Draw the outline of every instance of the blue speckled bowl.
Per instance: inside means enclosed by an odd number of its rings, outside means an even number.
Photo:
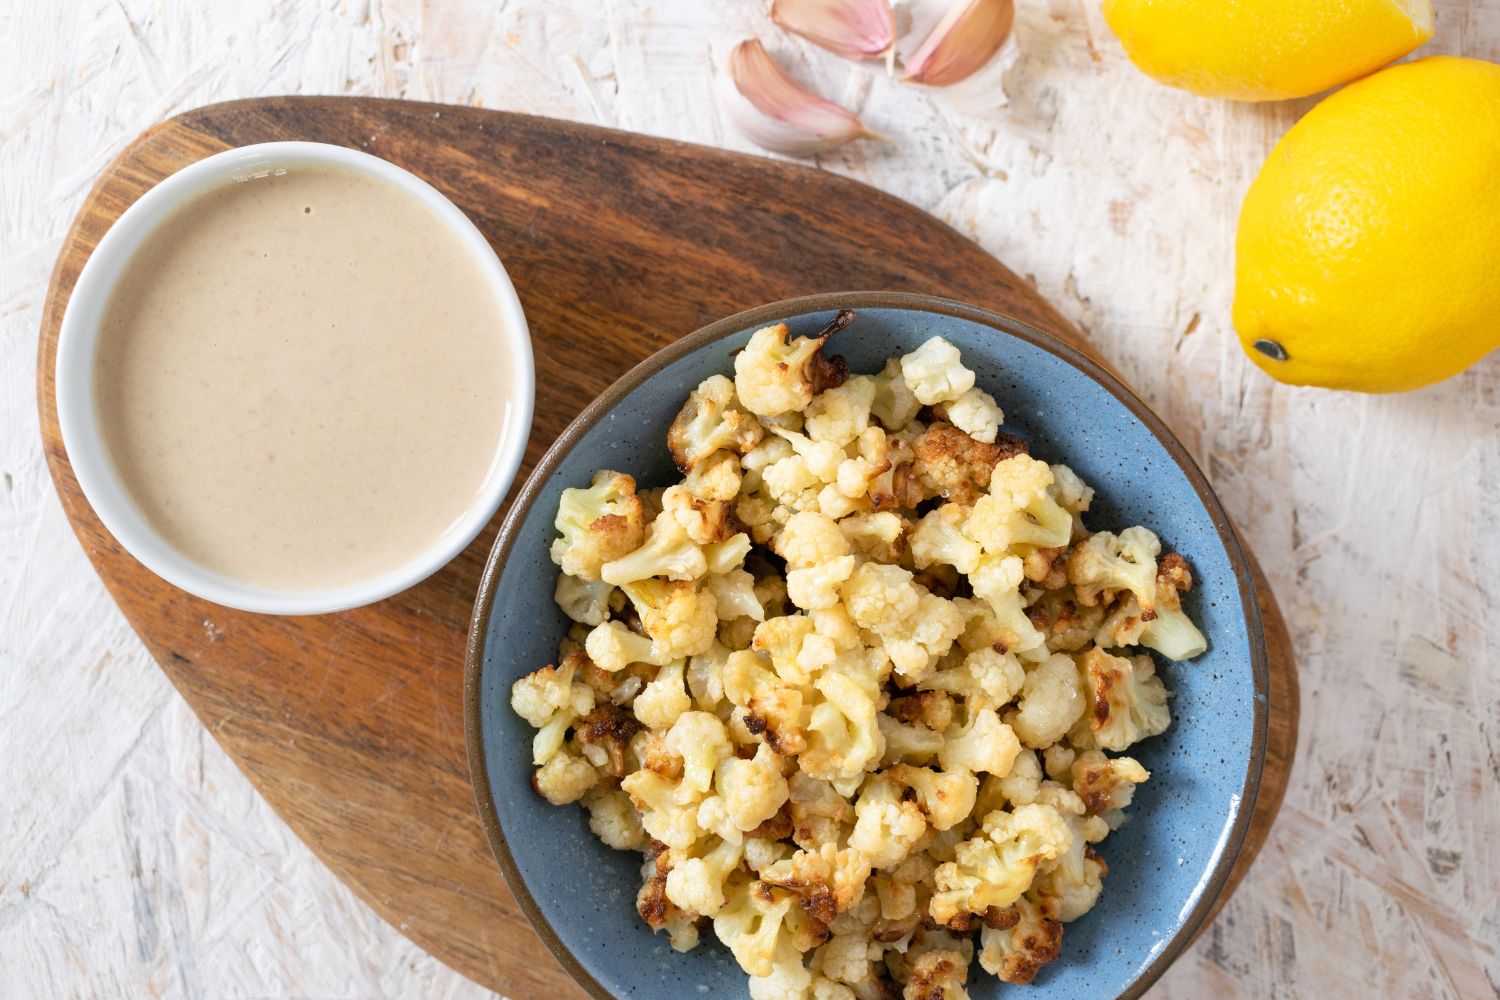
[[[1098,491],[1086,521],[1094,531],[1144,524],[1191,561],[1196,584],[1183,604],[1210,640],[1210,650],[1189,664],[1161,664],[1167,686],[1176,692],[1170,729],[1130,750],[1153,774],[1134,799],[1130,821],[1100,846],[1111,870],[1096,908],[1066,927],[1060,956],[1026,989],[1006,986],[973,964],[967,989],[975,1000],[1006,994],[1036,1000],[1138,997],[1188,944],[1226,882],[1248,828],[1264,763],[1267,675],[1264,637],[1251,578],[1228,518],[1186,450],[1136,396],[1096,364],[1049,336],[995,313],[938,299],[881,293],[851,293],[790,300],[730,317],[682,339],[633,369],[574,420],[543,459],[507,516],[484,573],[469,640],[464,706],[471,773],[489,839],[511,889],[543,941],[574,978],[595,998],[647,997],[654,1000],[748,997],[745,974],[711,934],[691,953],[677,954],[634,913],[641,855],[609,849],[590,833],[581,807],[552,807],[530,788],[532,729],[508,707],[513,680],[556,660],[557,643],[570,624],[551,599],[556,570],[548,555],[559,496],[565,487],[585,485],[598,467],[628,472],[645,486],[677,481],[664,434],[689,392],[711,373],[733,374],[731,354],[758,328],[784,320],[795,335],[814,333],[841,307],[858,314],[831,346],[857,372],[871,372],[937,333],[952,341],[1005,412],[1004,429],[1029,441],[1039,459],[1065,462]]]

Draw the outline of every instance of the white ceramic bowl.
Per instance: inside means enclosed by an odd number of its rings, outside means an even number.
[[[426,182],[383,159],[343,147],[309,142],[276,142],[225,151],[191,165],[159,183],[131,206],[102,238],[83,269],[69,299],[59,335],[55,378],[60,428],[75,477],[104,525],[134,557],[168,582],[199,597],[236,609],[273,614],[318,614],[374,603],[420,582],[454,558],[486,526],[506,494],[521,463],[532,420],[536,381],[528,327],[518,296],[493,248],[459,208]],[[173,208],[216,182],[265,170],[276,164],[320,164],[356,170],[387,181],[423,202],[447,223],[473,255],[500,302],[513,369],[504,428],[479,501],[419,558],[383,576],[337,590],[298,592],[261,588],[217,574],[189,559],[165,541],[142,516],[117,479],[97,427],[92,384],[96,341],[102,317],[114,286],[141,242]]]

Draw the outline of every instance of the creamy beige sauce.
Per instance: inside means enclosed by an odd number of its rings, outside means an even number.
[[[473,505],[498,451],[512,376],[501,307],[485,274],[455,233],[427,206],[388,182],[339,168],[289,166],[266,176],[218,185],[176,210],[148,236],[125,270],[108,304],[97,348],[94,388],[97,418],[113,466],[142,515],[169,543],[204,567],[243,582],[280,590],[322,591],[370,580],[409,562],[434,545]]]

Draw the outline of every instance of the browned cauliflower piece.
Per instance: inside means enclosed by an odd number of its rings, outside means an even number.
[[[627,594],[640,617],[643,627],[661,655],[675,659],[705,653],[712,644],[717,631],[716,599],[712,590],[705,588],[700,591],[694,583],[685,581],[667,581],[649,578],[623,584],[621,588]]]
[[[567,574],[588,582],[599,581],[603,564],[620,558],[641,546],[648,519],[641,501],[635,494],[635,482],[631,476],[602,469],[594,474],[591,486],[585,489],[565,488],[560,499],[554,527],[563,535],[552,543],[550,557]]]
[[[769,866],[760,872],[762,880],[796,892],[800,898],[800,905],[810,915],[826,924],[860,901],[865,891],[865,883],[870,874],[869,860],[860,851],[850,848],[839,851],[834,843],[826,843],[814,849],[797,851],[792,857]]]
[[[1060,951],[1062,932],[1060,899],[1046,880],[1039,880],[1016,902],[1020,918],[1012,928],[997,930],[986,927],[981,933],[980,965],[1005,982],[1020,985],[1030,984],[1043,965],[1056,959]]]
[[[702,461],[722,449],[744,454],[756,445],[764,435],[764,428],[739,404],[735,394],[735,384],[724,375],[713,375],[692,391],[668,431],[668,446],[678,467],[684,474],[688,474]]]
[[[1157,676],[1151,657],[1143,655],[1130,659],[1113,656],[1097,648],[1088,651],[1082,661],[1091,707],[1069,732],[1070,742],[1078,749],[1106,749],[1121,752],[1137,741],[1163,732],[1171,724],[1171,715],[1166,703],[1169,695]]]
[[[915,459],[913,473],[920,483],[925,497],[941,496],[954,503],[971,506],[988,490],[995,466],[1004,459],[1028,453],[1028,443],[1007,434],[999,433],[994,444],[983,443],[948,423],[937,420],[912,442]]]
[[[667,488],[663,495],[663,511],[676,519],[694,543],[704,546],[727,541],[740,531],[731,502],[720,500],[704,500],[692,494],[682,485]]]
[[[965,987],[969,961],[958,951],[934,950],[919,955],[908,962],[910,977],[903,991],[904,1000],[969,1000]]]
[[[1181,609],[1180,594],[1191,590],[1192,576],[1186,561],[1180,554],[1173,552],[1161,558],[1158,568],[1154,617],[1148,621],[1139,642],[1175,661],[1189,659],[1207,650],[1207,641],[1201,632]]]
[[[815,338],[800,337],[788,345],[788,328],[784,323],[758,330],[735,358],[735,385],[740,401],[754,414],[772,416],[786,412],[805,410],[817,393],[843,384],[848,379],[848,366],[840,356],[823,357],[822,350],[828,340],[853,319],[853,312],[844,309]]]
[[[1125,808],[1132,801],[1135,785],[1149,780],[1150,774],[1134,758],[1124,757],[1109,759],[1100,751],[1083,751],[1072,764],[1071,773],[1073,786],[1089,813],[1094,815]]]

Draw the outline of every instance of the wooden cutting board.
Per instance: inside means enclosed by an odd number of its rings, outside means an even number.
[[[856,288],[926,293],[972,302],[1037,326],[1097,358],[1092,348],[1032,287],[941,222],[873,189],[811,168],[604,129],[477,109],[359,98],[269,98],[214,105],[179,116],[143,134],[104,172],[75,220],[56,265],[43,315],[38,370],[41,427],[48,463],[71,524],[106,585],[138,634],[205,725],[285,821],[367,903],[420,946],[479,983],[519,1000],[584,996],[544,949],[513,902],[484,838],[466,766],[462,703],[465,638],[477,582],[504,508],[461,556],[423,584],[371,607],[313,618],[281,618],[230,611],[174,589],[142,567],[105,530],[76,484],[58,429],[53,378],[58,329],[76,277],[103,233],[144,191],[185,165],[230,147],[293,138],[344,145],[382,156],[428,180],[466,212],[496,248],[515,284],[530,321],[538,376],[535,422],[518,484],[571,417],[628,368],[681,335],[749,306],[810,293]],[[1298,699],[1292,649],[1274,599],[1256,567],[1272,667],[1267,767],[1249,836],[1223,899],[1248,869],[1280,805],[1295,748]]]

